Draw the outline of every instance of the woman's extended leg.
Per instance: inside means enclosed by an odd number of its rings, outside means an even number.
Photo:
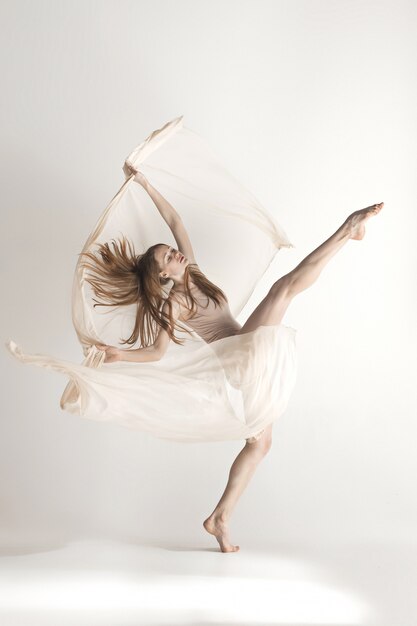
[[[324,267],[337,251],[341,249],[349,239],[362,239],[365,232],[365,221],[380,211],[385,203],[380,203],[355,212],[348,217],[335,233],[299,263],[299,265],[290,272],[276,281],[272,286],[269,292],[252,313],[237,334],[243,334],[254,330],[261,325],[274,325],[280,323],[286,310],[294,296],[309,287],[316,281]]]
[[[259,463],[270,449],[272,441],[272,423],[265,430],[261,437],[256,441],[252,443],[247,443],[237,456],[232,465],[230,470],[229,477],[225,490],[213,513],[205,520],[203,524],[205,528],[209,533],[214,535],[219,543],[222,552],[234,552],[239,550],[239,546],[235,546],[230,543],[227,525],[232,511],[237,501],[246,487],[254,473]]]

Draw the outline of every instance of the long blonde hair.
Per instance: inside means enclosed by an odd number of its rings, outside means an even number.
[[[151,345],[156,341],[159,326],[166,330],[171,340],[178,344],[184,344],[174,334],[175,329],[180,329],[190,333],[188,329],[177,323],[172,314],[173,307],[172,300],[178,301],[174,285],[165,298],[163,288],[172,281],[159,276],[160,268],[154,254],[156,249],[166,244],[158,243],[148,248],[145,253],[137,255],[132,242],[123,236],[120,240],[111,239],[112,250],[109,243],[97,244],[98,248],[95,252],[80,253],[86,260],[81,259],[81,266],[90,273],[83,276],[91,286],[97,299],[93,298],[94,306],[119,306],[136,304],[137,308],[134,328],[129,338],[119,340],[123,344],[133,345],[139,340],[142,348]],[[227,298],[223,291],[206,278],[196,264],[188,264],[184,271],[184,289],[191,318],[196,311],[198,304],[191,293],[189,285],[190,279],[207,297],[215,302],[215,306],[220,305],[221,301],[227,302]],[[166,302],[168,311],[161,310]]]

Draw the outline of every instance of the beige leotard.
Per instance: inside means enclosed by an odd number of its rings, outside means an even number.
[[[181,319],[189,326],[207,343],[235,334],[241,329],[240,325],[232,315],[228,303],[223,301],[218,305],[201,291],[201,290],[193,284],[190,289],[194,298],[197,300],[198,306],[197,310],[193,316],[189,317],[188,311],[186,317],[183,313]]]

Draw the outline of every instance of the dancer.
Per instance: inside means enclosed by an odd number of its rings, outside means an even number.
[[[131,278],[120,285],[115,282],[130,267],[139,271],[142,291],[147,293],[146,302],[142,303],[142,315],[138,315],[132,335],[124,343],[133,344],[140,338],[143,348],[126,350],[98,343],[97,348],[106,352],[104,362],[127,361],[143,362],[160,360],[167,350],[170,340],[181,343],[173,334],[179,320],[190,326],[208,343],[222,337],[247,333],[260,327],[280,324],[289,305],[294,297],[314,283],[327,263],[350,239],[361,240],[365,233],[365,222],[383,208],[384,202],[353,212],[331,236],[305,258],[291,271],[274,282],[269,291],[242,326],[231,316],[225,294],[200,271],[195,258],[192,245],[180,216],[169,202],[151,185],[142,172],[130,167],[135,179],[147,192],[171,230],[178,247],[174,248],[164,243],[155,244],[137,259],[133,258],[132,250],[125,240],[112,251],[107,244],[100,244],[101,262],[90,253],[85,253],[92,263],[86,265],[95,271],[95,277],[88,279],[97,295],[111,304],[133,304],[138,293],[137,274],[132,271]],[[217,539],[222,553],[239,551],[239,545],[233,545],[228,536],[228,524],[232,511],[259,464],[272,446],[272,423],[254,437],[250,437],[232,464],[225,490],[213,512],[203,523],[205,529]],[[174,284],[161,310],[163,300],[161,286],[171,280]],[[150,320],[154,321],[159,327],[157,334],[153,333]]]

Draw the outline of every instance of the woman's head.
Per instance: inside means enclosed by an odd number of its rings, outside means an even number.
[[[189,298],[191,312],[195,311],[196,302],[189,289],[189,278],[219,305],[221,298],[226,300],[224,293],[206,278],[196,265],[190,263],[177,249],[162,243],[155,244],[147,249],[145,253],[137,255],[133,245],[124,235],[121,240],[113,240],[109,243],[97,244],[98,249],[95,253],[91,252],[80,253],[83,258],[80,265],[89,272],[83,276],[91,286],[96,296],[101,302],[94,299],[94,306],[119,306],[137,304],[137,311],[135,325],[131,336],[126,340],[121,339],[121,343],[133,345],[140,339],[141,346],[151,345],[156,339],[158,326],[164,328],[175,343],[183,344],[174,335],[174,330],[178,325],[173,318],[171,299],[176,298],[175,287],[179,284]],[[163,289],[172,280],[174,284],[168,296],[167,291]],[[161,309],[166,301],[168,305],[168,312],[164,313]]]
[[[156,244],[153,251],[154,257],[159,267],[159,274],[161,279],[165,280],[169,279],[173,280],[175,284],[179,284],[183,283],[185,271],[185,269],[189,264],[189,260],[178,250],[166,244]]]

